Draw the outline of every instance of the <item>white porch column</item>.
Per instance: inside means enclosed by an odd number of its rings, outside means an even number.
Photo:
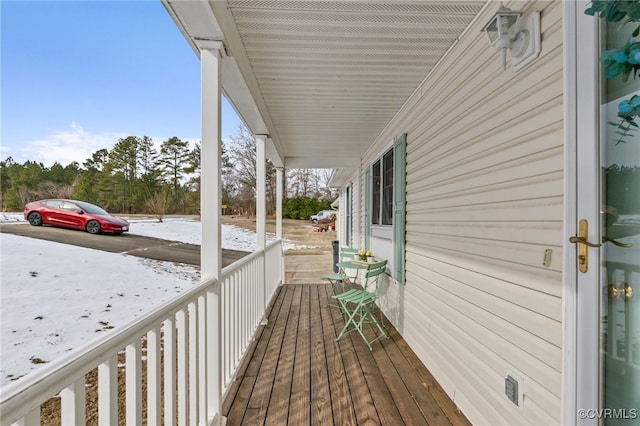
[[[283,211],[282,207],[283,195],[283,178],[284,168],[278,167],[276,170],[276,238],[282,241],[283,235]],[[280,280],[281,284],[284,284],[285,271],[284,258],[284,246],[282,245],[281,261],[280,270]]]
[[[201,124],[202,128],[201,153],[201,221],[202,229],[201,252],[201,272],[202,280],[215,278],[218,284],[208,294],[207,298],[206,357],[206,385],[207,417],[210,421],[216,414],[219,423],[221,421],[222,391],[221,368],[221,288],[220,284],[222,264],[221,233],[221,63],[221,53],[223,46],[221,42],[210,41],[201,43]]]
[[[266,143],[267,135],[255,135],[256,143],[256,223],[257,245],[257,250],[264,250],[266,246]]]
[[[279,166],[276,170],[276,239],[282,239],[282,218],[283,184],[283,168]]]

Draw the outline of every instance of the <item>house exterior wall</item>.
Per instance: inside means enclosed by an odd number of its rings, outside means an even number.
[[[406,285],[388,283],[381,304],[391,321],[473,424],[551,424],[560,422],[561,402],[562,335],[563,182],[564,176],[562,2],[537,1],[506,4],[516,10],[541,12],[541,56],[518,72],[501,69],[499,58],[481,29],[499,6],[487,8],[445,56],[374,143],[362,161],[366,168],[395,137],[407,132]],[[363,243],[364,172],[354,178],[354,241]],[[505,397],[505,379],[508,373],[518,378],[524,398],[517,407]],[[552,250],[551,265],[543,266],[545,250]]]

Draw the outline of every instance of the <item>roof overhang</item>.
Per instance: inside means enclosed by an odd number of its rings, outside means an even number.
[[[200,1],[162,0],[165,7],[198,56],[207,41],[221,41],[224,46],[221,87],[225,96],[252,133],[269,135],[266,153],[276,166],[291,168],[327,168],[349,170],[357,169],[366,150],[437,63],[482,9],[487,1],[360,1],[232,0]]]

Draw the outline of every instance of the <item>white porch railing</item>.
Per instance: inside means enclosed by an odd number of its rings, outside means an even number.
[[[204,281],[160,307],[98,341],[82,346],[2,389],[0,404],[0,425],[20,424],[27,425],[40,424],[40,406],[51,398],[59,395],[62,425],[82,425],[89,423],[104,425],[117,424],[124,411],[127,424],[140,425],[145,413],[147,424],[211,424],[221,419],[220,406],[229,385],[278,286],[282,281],[282,244],[279,239],[262,251],[255,252],[223,269],[220,285],[214,280]],[[88,419],[86,412],[86,398],[87,374],[97,369],[97,410],[90,410]],[[124,383],[118,384],[118,370],[124,370]],[[215,376],[221,378],[219,383],[210,383]],[[142,397],[146,386],[146,398]]]

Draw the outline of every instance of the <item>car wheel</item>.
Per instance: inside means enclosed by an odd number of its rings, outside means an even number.
[[[100,233],[101,229],[100,223],[95,220],[90,220],[86,225],[86,231],[92,234],[96,234]]]
[[[33,226],[41,226],[42,224],[42,216],[37,212],[31,212],[28,216],[28,222]]]

